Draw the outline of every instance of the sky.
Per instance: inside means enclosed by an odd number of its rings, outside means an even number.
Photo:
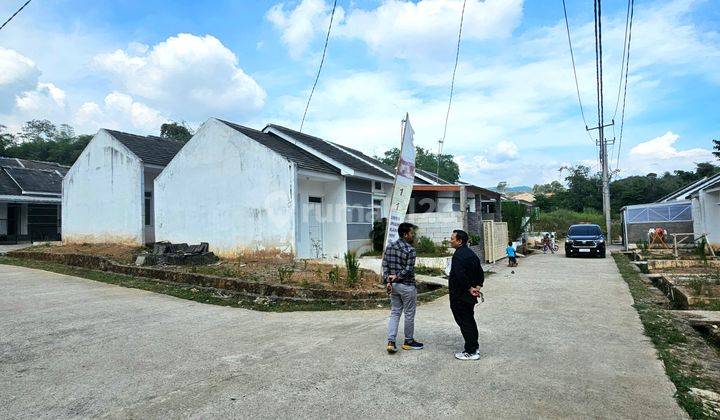
[[[195,129],[212,116],[260,129],[270,122],[297,129],[318,67],[332,7],[331,0],[269,1],[69,0],[33,0],[0,34],[0,123],[16,131],[26,120],[42,118],[75,127],[76,132],[94,134],[100,127],[156,136],[163,121],[183,121]],[[443,152],[455,155],[463,180],[486,187],[505,181],[510,185],[531,185],[563,179],[559,167],[583,163],[597,169],[597,148],[585,129],[575,89],[561,0],[467,0],[455,89]],[[435,151],[443,134],[462,0],[338,0],[325,64],[302,131],[377,155],[400,144],[401,119],[409,112],[417,145]],[[715,0],[635,1],[622,146],[619,141],[622,100],[617,108],[627,0],[607,0],[602,3],[605,121],[616,120],[616,126],[606,129],[606,137],[618,139],[611,150],[611,167],[620,177],[694,168],[695,163],[713,161],[712,138],[720,138],[720,4]],[[568,0],[568,14],[585,117],[589,126],[597,125],[593,7],[591,0]],[[5,20],[24,2],[20,0],[0,1],[0,19]]]

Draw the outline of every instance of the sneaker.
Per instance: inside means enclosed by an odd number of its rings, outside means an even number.
[[[398,350],[394,341],[388,341],[386,348],[388,353],[392,354],[397,352]]]
[[[404,350],[420,350],[424,348],[423,344],[412,339],[413,340],[405,340],[404,345],[403,343],[402,347]]]
[[[471,354],[466,352],[460,352],[455,354],[455,358],[459,360],[478,360],[480,359],[480,355],[478,351],[475,351],[477,352]]]

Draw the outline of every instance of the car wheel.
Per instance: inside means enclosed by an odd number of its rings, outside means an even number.
[[[604,250],[602,250],[599,255],[600,258],[606,258],[606,251]]]

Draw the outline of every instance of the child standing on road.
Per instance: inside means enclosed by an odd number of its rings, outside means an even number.
[[[508,256],[508,266],[511,267],[517,267],[517,257],[516,252],[513,246],[513,245],[512,241],[508,242],[508,247],[506,248],[506,252]]]

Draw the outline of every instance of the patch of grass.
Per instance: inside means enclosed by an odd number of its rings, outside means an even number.
[[[702,369],[697,369],[698,364],[694,361],[691,348],[687,345],[688,339],[674,324],[673,315],[668,311],[658,306],[654,295],[632,266],[631,262],[625,255],[614,253],[612,255],[623,278],[627,282],[634,300],[636,309],[644,326],[645,334],[651,339],[657,350],[659,357],[664,363],[666,374],[675,385],[677,389],[676,397],[680,406],[687,411],[691,418],[709,418],[704,414],[702,403],[689,394],[690,388],[717,389],[718,385],[703,375]]]
[[[134,288],[167,295],[203,303],[269,312],[320,311],[389,308],[389,299],[384,299],[369,303],[363,302],[351,302],[337,303],[324,301],[310,302],[275,301],[265,298],[240,297],[213,290],[206,290],[190,285],[185,285],[173,283],[166,283],[156,280],[82,268],[51,262],[0,256],[0,264],[19,266],[73,276],[129,288]],[[419,296],[418,301],[423,302],[430,302],[448,293],[446,288],[441,288],[430,293]],[[323,284],[314,284],[318,288],[323,288]]]

